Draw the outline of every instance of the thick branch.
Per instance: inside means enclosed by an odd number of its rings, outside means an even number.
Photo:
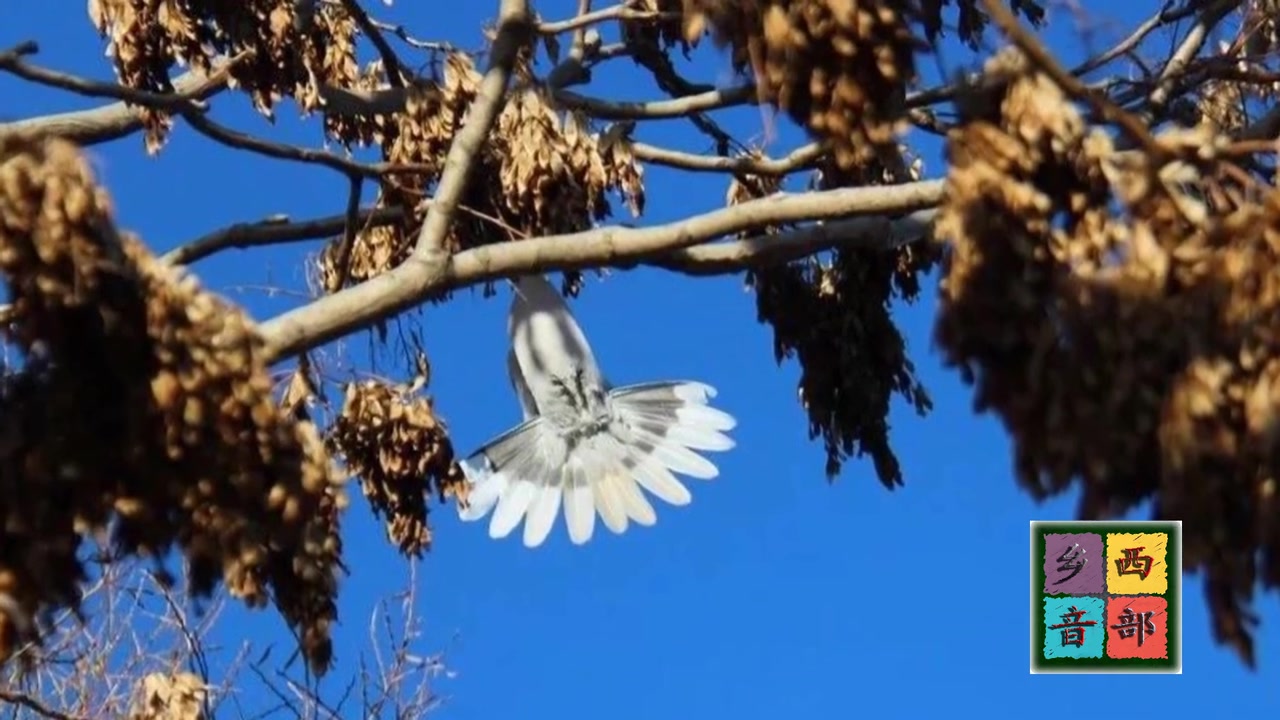
[[[638,229],[609,227],[584,232],[502,243],[471,249],[451,257],[442,268],[439,262],[416,256],[384,274],[271,319],[261,326],[272,359],[313,348],[419,304],[433,293],[523,273],[627,265],[654,260],[673,251],[700,244],[734,233],[772,224],[844,217],[904,213],[936,206],[942,196],[944,181],[935,180],[892,186],[853,188],[797,194],[780,194],[681,220],[670,224]]]

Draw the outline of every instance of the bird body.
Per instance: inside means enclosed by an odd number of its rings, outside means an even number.
[[[605,378],[583,333],[559,292],[541,275],[518,278],[507,324],[512,347],[508,354],[508,373],[525,417],[523,423],[489,441],[459,464],[471,486],[467,505],[458,507],[462,520],[477,521],[490,514],[489,536],[504,539],[524,520],[523,543],[530,548],[543,544],[562,509],[571,542],[581,545],[593,537],[596,515],[613,533],[624,533],[630,523],[652,527],[657,515],[642,489],[671,505],[682,506],[691,502],[691,493],[672,473],[703,479],[716,478],[719,469],[695,451],[724,451],[735,445],[725,433],[736,426],[735,418],[707,404],[716,391],[703,383],[684,381],[655,382],[613,388]]]

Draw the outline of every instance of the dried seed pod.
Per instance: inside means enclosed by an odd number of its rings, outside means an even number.
[[[314,13],[304,18],[297,15],[299,4],[288,0],[247,0],[235,3],[201,0],[156,3],[149,0],[89,0],[89,19],[109,43],[107,49],[121,82],[129,87],[154,91],[170,90],[169,71],[177,63],[208,72],[213,57],[250,54],[231,67],[230,74],[236,85],[248,93],[258,110],[269,117],[279,97],[293,97],[305,111],[319,110],[321,87],[353,88],[359,84],[360,72],[356,57],[356,24],[340,3],[319,3]],[[154,152],[162,145],[172,120],[156,109],[143,112],[148,150]]]
[[[1010,50],[989,62],[986,83],[960,102],[962,122],[948,137],[951,166],[936,233],[952,243],[936,334],[948,361],[975,385],[977,407],[998,413],[1013,437],[1019,481],[1038,497],[1047,497],[1080,483],[1082,518],[1115,516],[1153,497],[1157,516],[1184,520],[1184,565],[1203,570],[1216,635],[1252,664],[1251,616],[1246,607],[1256,585],[1280,587],[1280,536],[1273,480],[1280,472],[1275,412],[1280,396],[1280,197],[1273,189],[1260,197],[1234,185],[1236,175],[1207,172],[1226,140],[1211,125],[1165,132],[1156,139],[1175,158],[1161,165],[1145,154],[1116,154],[1106,132],[1091,128],[1051,81]]]
[[[243,312],[201,288],[193,277],[158,262],[140,242],[115,230],[106,196],[95,184],[82,154],[69,142],[0,138],[0,271],[11,290],[13,315],[4,333],[27,356],[23,368],[0,379],[0,568],[1,594],[13,600],[0,610],[0,662],[12,653],[15,632],[52,607],[76,605],[84,572],[75,553],[85,534],[103,532],[114,514],[112,541],[123,551],[161,556],[175,544],[187,560],[189,582],[195,595],[208,595],[220,581],[250,605],[261,606],[272,596],[288,622],[312,641],[304,649],[315,670],[323,671],[330,661],[326,629],[333,619],[339,557],[335,508],[342,506],[341,480],[331,466],[315,428],[276,408],[257,330]]]
[[[736,69],[752,68],[760,101],[773,103],[817,136],[828,140],[840,168],[847,169],[873,162],[880,153],[893,148],[905,117],[906,86],[915,78],[914,52],[921,46],[911,33],[910,23],[918,19],[906,4],[889,0],[753,0],[744,3],[725,0],[683,0],[685,39],[691,42],[708,30],[721,46],[728,46]]]
[[[331,446],[343,455],[351,471],[360,478],[362,488],[375,513],[385,518],[388,536],[406,554],[418,556],[430,547],[431,534],[427,521],[427,496],[433,490],[442,496],[459,491],[463,486],[461,471],[454,460],[453,449],[442,422],[435,415],[430,400],[405,388],[374,381],[348,384],[342,412],[332,426],[328,439]]]
[[[886,419],[890,402],[897,393],[923,415],[932,405],[906,353],[905,342],[888,312],[889,301],[896,295],[910,301],[919,296],[919,276],[929,271],[938,259],[938,251],[928,243],[916,243],[891,252],[837,249],[829,260],[810,259],[777,266],[752,268],[747,279],[755,291],[759,320],[773,327],[776,360],[795,356],[801,369],[798,398],[808,414],[810,437],[823,439],[828,477],[835,477],[848,457],[870,455],[881,483],[890,488],[903,483],[899,462],[889,440]],[[868,168],[856,175],[841,170],[834,162],[821,167],[817,184],[824,188],[882,182],[889,173]],[[779,186],[779,178],[735,180],[728,197],[730,205],[774,192]]]

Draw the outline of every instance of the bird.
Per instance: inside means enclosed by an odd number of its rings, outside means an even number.
[[[522,542],[528,549],[542,546],[562,511],[570,542],[580,547],[594,536],[597,515],[608,530],[621,535],[631,525],[654,526],[658,515],[645,493],[675,507],[689,505],[693,496],[676,474],[709,481],[720,474],[717,466],[698,452],[726,452],[736,445],[728,434],[738,423],[732,415],[709,404],[718,392],[706,383],[683,380],[650,382],[614,387],[606,378],[583,331],[560,292],[540,273],[515,277],[508,321],[507,372],[523,413],[522,423],[490,440],[458,463],[468,486],[467,501],[458,505],[460,520],[472,522],[488,517],[490,538],[506,539],[523,521]]]

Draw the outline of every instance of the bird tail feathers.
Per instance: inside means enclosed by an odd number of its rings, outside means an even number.
[[[489,535],[495,538],[506,537],[524,519],[523,541],[528,548],[543,544],[562,508],[571,542],[582,545],[593,536],[596,516],[614,533],[623,533],[631,523],[648,527],[656,523],[656,514],[644,491],[673,506],[690,504],[692,495],[674,474],[709,480],[720,474],[716,466],[698,453],[730,450],[735,444],[725,433],[737,426],[734,417],[707,404],[716,391],[703,383],[679,381],[647,383],[614,388],[607,394],[615,418],[608,431],[581,438],[571,447],[537,417],[496,438],[459,464],[472,486],[467,507],[458,509],[462,520],[475,521],[492,512]]]

